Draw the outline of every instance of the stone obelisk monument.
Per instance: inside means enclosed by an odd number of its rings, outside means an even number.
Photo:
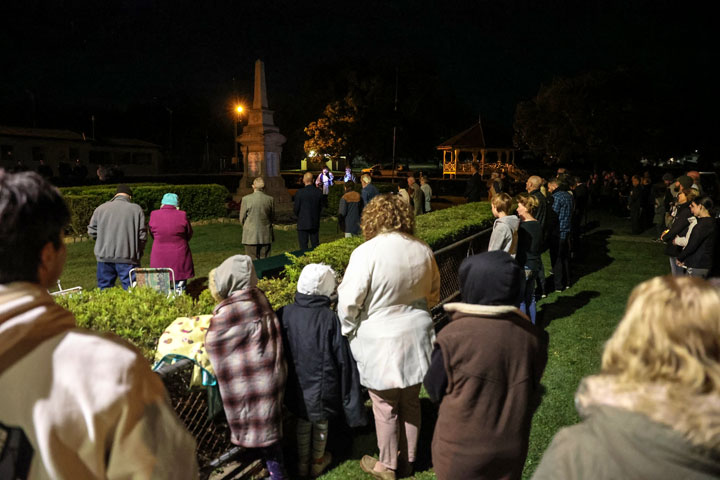
[[[268,109],[267,91],[266,87],[264,65],[262,61],[258,59],[255,63],[255,74],[253,108],[248,110],[248,123],[236,140],[241,144],[241,152],[243,159],[244,172],[238,189],[234,197],[237,202],[242,196],[252,193],[252,182],[257,177],[262,176],[265,183],[265,193],[274,197],[276,211],[283,211],[292,208],[290,196],[280,175],[280,161],[282,150],[282,146],[286,141],[286,137],[279,132],[279,128],[274,125],[273,111]]]

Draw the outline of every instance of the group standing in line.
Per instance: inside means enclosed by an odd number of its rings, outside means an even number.
[[[359,466],[376,479],[393,480],[413,473],[421,420],[419,394],[421,383],[439,407],[432,443],[432,462],[438,478],[520,478],[527,455],[531,420],[543,394],[540,382],[547,360],[547,335],[519,306],[533,270],[531,245],[521,262],[521,245],[537,243],[533,194],[518,195],[518,230],[507,224],[506,196],[494,195],[493,211],[498,216],[496,249],[466,258],[458,269],[460,301],[443,305],[451,320],[437,335],[429,311],[440,299],[440,275],[431,249],[414,235],[415,212],[397,195],[383,194],[369,202],[360,220],[365,242],[355,249],[337,290],[337,314],[331,308],[337,281],[336,272],[326,265],[310,264],[302,270],[293,304],[274,311],[258,284],[251,257],[235,254],[209,273],[210,290],[217,303],[204,342],[215,371],[233,443],[258,451],[273,480],[289,479],[282,449],[282,406],[286,403],[297,419],[297,462],[292,471],[300,477],[320,475],[333,459],[326,450],[329,419],[343,417],[351,427],[367,423],[361,385],[369,390],[380,457],[363,456]],[[136,476],[144,478],[197,478],[193,441],[166,401],[166,392],[137,351],[116,339],[77,328],[73,316],[53,302],[46,290],[60,277],[66,257],[62,231],[70,215],[58,191],[35,173],[8,174],[0,170],[0,385],[16,394],[0,396],[0,423],[21,429],[37,453],[28,466],[33,475],[52,478]],[[716,478],[720,472],[717,406],[720,396],[720,333],[717,320],[720,291],[700,275],[658,277],[639,284],[631,293],[624,317],[604,349],[601,374],[584,379],[575,398],[582,422],[557,433],[533,478]],[[675,257],[680,264],[704,250],[712,202],[689,191],[680,192],[696,220],[685,246],[695,250]],[[163,204],[176,209],[177,199],[168,195]]]

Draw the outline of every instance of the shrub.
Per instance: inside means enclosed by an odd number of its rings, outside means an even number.
[[[488,202],[478,202],[432,212],[419,216],[416,222],[416,236],[428,244],[435,251],[492,225],[493,218]],[[331,266],[339,275],[343,275],[353,250],[364,241],[359,237],[352,237],[321,244],[313,250],[299,257],[286,253],[292,262],[284,267],[283,277],[274,279],[261,279],[258,286],[265,292],[272,306],[276,309],[293,302],[298,278],[303,267],[311,263],[324,263]]]
[[[227,214],[226,203],[229,196],[228,190],[224,187],[216,184],[202,185],[139,184],[130,186],[133,190],[133,201],[142,207],[147,220],[151,211],[160,208],[160,203],[163,195],[168,192],[175,192],[180,197],[180,208],[186,211],[190,220],[198,220],[223,217]],[[73,187],[61,189],[71,213],[69,229],[73,235],[85,235],[94,209],[102,203],[111,199],[115,195],[116,186],[94,186],[92,187]]]
[[[118,287],[102,291],[95,289],[70,296],[57,298],[58,303],[74,313],[80,326],[104,332],[112,332],[128,340],[137,346],[150,361],[153,357],[156,343],[166,326],[178,317],[212,313],[215,303],[208,290],[204,290],[196,301],[185,295],[169,298],[162,294],[148,288],[136,288],[126,292]],[[353,250],[364,241],[361,237],[350,237],[323,244],[299,257],[286,253],[292,262],[284,267],[284,274],[282,278],[260,280],[259,286],[265,293],[275,309],[293,302],[298,278],[303,268],[310,263],[324,263],[331,266],[339,275],[343,276]],[[488,202],[479,202],[436,211],[420,216],[417,220],[416,235],[436,250],[490,226],[492,219]]]
[[[149,361],[153,359],[157,341],[166,327],[178,317],[212,313],[215,302],[206,289],[196,301],[186,295],[170,297],[147,287],[135,288],[126,291],[117,287],[105,290],[94,289],[71,295],[56,298],[57,303],[71,311],[75,316],[79,326],[101,332],[111,332],[129,341],[139,348]]]

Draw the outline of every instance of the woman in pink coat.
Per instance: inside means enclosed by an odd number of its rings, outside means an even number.
[[[194,277],[194,269],[191,251],[189,245],[193,232],[185,211],[179,210],[178,205],[178,196],[173,193],[166,193],[161,200],[161,209],[150,212],[149,231],[154,239],[150,259],[150,268],[172,268],[175,276],[175,287],[178,292],[184,292],[187,284],[187,279]]]

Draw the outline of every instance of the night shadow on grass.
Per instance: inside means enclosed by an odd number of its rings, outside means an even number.
[[[600,296],[600,292],[587,290],[576,293],[577,294],[570,296],[568,295],[558,296],[553,303],[544,303],[539,314],[540,318],[538,322],[541,326],[546,327],[554,320],[572,315],[576,311],[582,308],[589,303],[591,299],[595,298]]]
[[[425,471],[432,467],[432,459],[431,446],[434,430],[438,415],[438,406],[433,403],[427,398],[421,398],[421,416],[422,420],[416,454],[415,471]]]
[[[614,232],[608,228],[601,230],[597,230],[583,236],[580,241],[573,249],[574,253],[570,263],[571,280],[575,283],[576,280],[584,276],[598,271],[610,265],[613,260],[609,255],[609,238]]]
[[[367,426],[358,428],[350,428],[340,419],[330,422],[329,429],[327,450],[333,454],[333,467],[347,460],[360,460],[363,455],[376,455],[378,450],[375,432],[375,424],[371,408],[368,406],[368,416],[369,422]],[[415,466],[415,471],[424,471],[432,467],[431,445],[438,413],[438,407],[427,398],[421,398],[421,428],[418,441]],[[295,458],[295,452],[289,447],[286,451],[286,458],[291,466]],[[294,429],[291,425],[290,428],[286,428],[286,438],[293,437],[288,444],[294,444]]]

